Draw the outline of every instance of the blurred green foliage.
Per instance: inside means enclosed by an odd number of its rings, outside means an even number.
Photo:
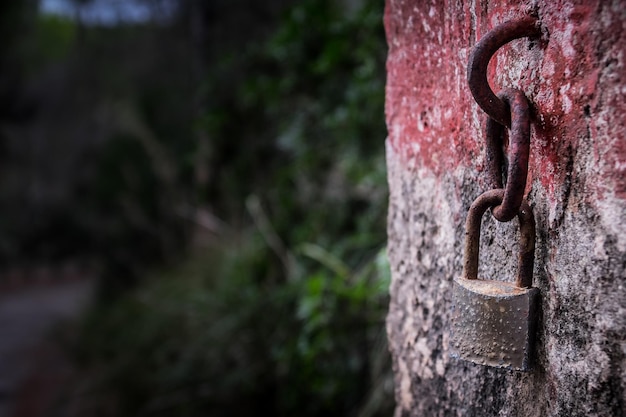
[[[76,24],[68,19],[52,15],[41,15],[34,26],[34,35],[25,39],[25,44],[23,50],[25,54],[24,61],[28,63],[27,71],[32,73],[43,67],[67,58],[71,51],[76,37]]]
[[[391,379],[382,323],[387,298],[388,266],[382,251],[359,271],[347,271],[347,277],[321,267],[289,283],[275,284],[260,281],[256,273],[264,267],[264,240],[254,235],[195,257],[103,311],[96,311],[90,321],[85,335],[90,341],[87,352],[90,362],[98,364],[100,383],[119,396],[121,415],[177,415],[246,416],[261,413],[279,416],[360,415],[389,415],[391,403]],[[104,388],[96,384],[91,388],[99,392]]]
[[[104,383],[120,397],[121,410],[127,415],[177,415],[248,416],[262,412],[277,416],[383,416],[392,413],[392,381],[384,331],[389,275],[385,252],[386,185],[382,143],[385,136],[383,113],[385,43],[382,28],[382,1],[364,1],[359,10],[347,10],[335,2],[306,0],[292,6],[268,40],[248,42],[246,49],[222,57],[218,65],[211,67],[203,90],[203,110],[196,125],[200,136],[195,153],[185,160],[211,169],[205,180],[196,183],[199,204],[210,204],[218,215],[234,228],[204,250],[195,252],[180,266],[152,277],[149,283],[99,311],[87,322],[85,359],[102,365]]]
[[[190,23],[182,18],[168,25],[89,27],[51,16],[40,16],[20,50],[28,57],[28,77],[42,77],[43,113],[47,137],[37,159],[26,152],[14,164],[32,168],[40,189],[63,189],[63,199],[40,198],[18,182],[1,210],[15,224],[2,243],[0,256],[51,256],[76,256],[82,249],[102,262],[104,299],[85,321],[77,353],[92,379],[85,390],[94,398],[116,399],[116,415],[237,416],[268,414],[279,416],[389,416],[392,411],[392,379],[384,329],[390,275],[385,253],[386,178],[384,160],[384,60],[386,52],[382,22],[383,0],[344,1],[310,0],[291,2],[275,25],[262,30],[240,27],[232,39],[224,35],[237,16],[263,6],[254,0],[204,3],[179,0],[191,20],[202,3],[215,14],[212,44],[199,54],[189,39]],[[194,212],[213,215],[215,226],[202,232]],[[203,235],[208,243],[192,245],[192,235]],[[62,236],[69,239],[65,253],[58,254]],[[41,249],[44,234],[56,243]],[[31,225],[27,238],[21,237],[25,224]],[[53,70],[64,59],[65,72]],[[60,213],[58,220],[40,213]],[[19,129],[12,139],[19,146]]]
[[[211,198],[224,204],[221,212],[232,213],[242,209],[239,202],[252,192],[257,192],[268,207],[278,233],[290,245],[309,240],[337,247],[336,236],[344,237],[352,232],[363,242],[369,237],[374,219],[381,219],[385,208],[385,176],[382,146],[385,130],[383,118],[384,70],[383,62],[386,50],[382,28],[382,2],[366,1],[362,9],[349,15],[333,1],[303,1],[293,8],[276,33],[263,47],[254,47],[227,60],[206,85],[209,100],[203,126],[212,143],[208,165],[215,169]],[[374,246],[382,241],[379,233],[372,241]],[[232,77],[234,67],[241,73],[241,77]],[[307,227],[293,228],[304,219]],[[228,102],[228,97],[237,97],[236,102]],[[359,221],[366,223],[360,231]]]

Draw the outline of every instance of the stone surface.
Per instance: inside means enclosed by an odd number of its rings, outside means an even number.
[[[397,416],[626,416],[626,134],[626,1],[435,1],[387,0],[385,18],[389,46],[386,115],[389,133],[387,152],[390,192],[389,231],[389,254],[392,267],[391,302],[387,326],[396,377]],[[449,340],[452,280],[461,273],[463,224],[469,204],[488,187],[484,164],[484,114],[472,99],[465,77],[469,52],[478,39],[496,24],[534,12],[541,22],[542,39],[514,41],[502,48],[492,60],[488,76],[495,92],[507,87],[522,88],[532,104],[533,111],[529,181],[526,190],[537,221],[537,247],[533,284],[542,291],[535,371],[526,374],[465,363],[449,357]],[[514,280],[517,222],[499,223],[484,215],[479,274],[490,279]]]

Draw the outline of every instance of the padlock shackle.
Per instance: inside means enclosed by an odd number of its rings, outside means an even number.
[[[481,194],[472,204],[468,213],[465,226],[465,246],[463,276],[466,279],[478,279],[478,269],[480,236],[482,216],[488,208],[497,206],[501,204],[504,196],[504,189],[494,189]],[[528,288],[532,286],[535,242],[535,221],[531,208],[524,198],[517,215],[520,226],[520,242],[518,258],[518,270],[516,280],[516,286],[522,288]]]

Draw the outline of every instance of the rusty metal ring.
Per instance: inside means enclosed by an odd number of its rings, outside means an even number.
[[[504,196],[504,189],[494,189],[481,194],[470,206],[465,226],[465,247],[463,277],[467,279],[477,279],[479,254],[481,223],[484,212],[489,208],[501,204]],[[533,212],[526,200],[523,200],[517,215],[520,226],[520,239],[518,257],[518,268],[516,280],[516,286],[520,288],[527,288],[532,286],[532,279],[534,263],[535,237],[535,222]]]
[[[490,117],[506,127],[510,127],[511,121],[507,106],[493,92],[487,80],[487,69],[490,59],[500,47],[513,40],[523,37],[539,36],[541,32],[537,25],[537,20],[533,17],[527,16],[520,19],[503,23],[490,31],[476,44],[470,56],[467,71],[467,76],[470,89],[475,100],[479,105]]]
[[[497,94],[510,111],[512,123],[509,134],[508,157],[508,165],[504,197],[501,205],[493,208],[492,213],[495,218],[502,222],[507,222],[514,218],[517,213],[522,202],[527,181],[530,143],[530,117],[528,100],[522,91],[515,89],[506,89]],[[504,164],[503,153],[503,143],[504,127],[489,117],[487,122],[486,133],[486,162],[493,188],[503,188],[502,175],[502,168]]]

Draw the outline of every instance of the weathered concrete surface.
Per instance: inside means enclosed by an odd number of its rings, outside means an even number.
[[[386,112],[389,134],[387,145],[390,192],[389,251],[393,277],[387,326],[396,377],[397,416],[626,416],[626,1],[452,1],[387,0],[385,22],[389,46]],[[537,245],[534,281],[542,294],[536,369],[527,375],[450,360],[448,353],[452,279],[461,272],[463,224],[470,202],[488,188],[483,157],[485,116],[472,99],[464,76],[471,46],[494,25],[530,12],[538,14],[543,34],[541,40],[518,39],[502,49],[492,61],[489,78],[495,91],[508,86],[523,89],[533,106],[530,170],[527,193],[537,221]],[[480,275],[496,279],[512,279],[517,223],[501,224],[484,215]]]

